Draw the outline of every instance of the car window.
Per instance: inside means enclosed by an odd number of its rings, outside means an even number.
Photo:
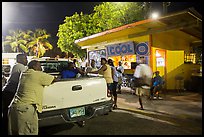
[[[49,73],[56,72],[60,72],[67,68],[68,64],[68,62],[66,61],[40,61],[43,72]]]

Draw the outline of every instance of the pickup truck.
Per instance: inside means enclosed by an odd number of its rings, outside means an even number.
[[[106,81],[102,76],[90,74],[86,74],[88,75],[76,78],[60,79],[56,82],[51,85],[44,88],[43,97],[43,112],[39,114],[39,126],[41,127],[54,125],[66,123],[72,123],[82,121],[101,115],[108,114],[112,109],[113,102],[107,91]],[[41,64],[42,70],[47,73],[60,77],[60,72],[67,66],[68,60],[39,60]]]

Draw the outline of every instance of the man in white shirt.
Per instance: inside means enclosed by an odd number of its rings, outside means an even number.
[[[143,107],[141,95],[141,89],[144,88],[145,88],[145,86],[149,89],[151,88],[149,87],[151,84],[152,75],[152,71],[150,67],[146,64],[145,63],[145,58],[146,57],[142,56],[140,58],[139,64],[140,63],[136,68],[133,76],[136,78],[136,81],[134,81],[138,83],[136,83],[138,90],[140,108],[138,108],[143,110],[144,109]]]

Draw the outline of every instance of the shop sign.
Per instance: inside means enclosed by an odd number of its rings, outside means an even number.
[[[139,55],[148,55],[149,51],[149,47],[147,42],[143,42],[136,45],[136,54]]]
[[[116,44],[108,46],[107,45],[107,50],[108,56],[117,56],[130,55],[135,54],[134,51],[134,43],[132,42],[128,42],[124,43]]]
[[[156,59],[156,64],[157,62],[156,66],[158,67],[162,67],[165,66],[165,61],[163,57],[159,57],[157,58]]]

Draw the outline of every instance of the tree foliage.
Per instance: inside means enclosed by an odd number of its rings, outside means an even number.
[[[81,14],[75,13],[74,15],[70,17],[66,17],[64,21],[65,23],[59,26],[59,29],[57,35],[59,38],[57,43],[61,50],[61,51],[72,52],[75,56],[79,57],[80,56],[85,56],[85,52],[79,47],[74,43],[75,40],[82,37],[86,36],[86,32],[88,33],[87,29],[89,19],[89,15],[85,15],[85,17],[82,12]]]
[[[29,30],[25,31],[19,30],[11,30],[9,31],[9,35],[6,36],[5,39],[2,44],[5,46],[10,46],[13,52],[20,52],[27,53],[27,54],[32,56],[37,55],[35,56],[39,57],[43,56],[46,51],[46,50],[50,49],[54,48],[53,47],[48,40],[48,39],[50,36],[50,34],[47,34],[46,30],[44,29],[36,29],[35,31]]]
[[[31,33],[30,41],[28,42],[26,46],[27,46],[27,47],[31,53],[32,55],[33,53],[38,57],[40,57],[44,55],[46,51],[46,50],[51,49],[54,47],[49,43],[48,39],[50,36],[50,34],[47,34],[46,30],[44,29],[36,29],[35,32]]]
[[[73,42],[77,39],[79,39],[97,33],[110,29],[134,22],[140,20],[144,19],[142,15],[143,15],[144,10],[141,2],[103,2],[103,3],[99,5],[94,7],[93,12],[93,13],[88,15],[81,12],[80,14],[76,13],[70,17],[66,17],[63,24],[59,25],[59,27],[57,35],[59,38],[57,43],[59,48],[63,51],[67,52],[71,52],[75,55],[74,56],[82,58],[86,55],[86,51],[82,49]]]
[[[8,46],[8,44],[11,48],[13,52],[20,52],[27,53],[28,51],[28,49],[26,47],[26,43],[27,43],[26,39],[24,39],[25,32],[21,30],[17,29],[18,30],[11,30],[9,31],[9,35],[6,36],[5,39],[2,44],[5,46]]]

